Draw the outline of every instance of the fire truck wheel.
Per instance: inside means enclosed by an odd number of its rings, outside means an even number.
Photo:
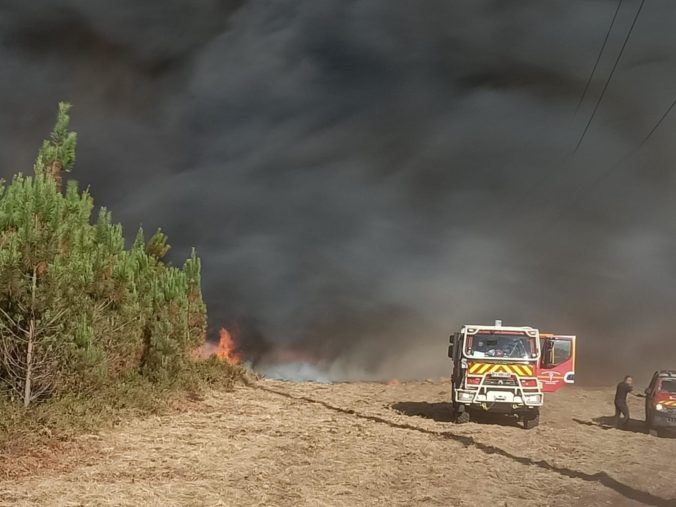
[[[539,414],[540,413],[536,412],[534,413],[525,415],[523,419],[523,425],[524,429],[531,429],[537,427],[539,424]]]
[[[462,424],[469,423],[470,421],[470,413],[467,411],[463,411],[458,413],[457,414],[455,420],[456,424]]]

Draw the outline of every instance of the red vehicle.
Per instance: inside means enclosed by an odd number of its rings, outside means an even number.
[[[576,337],[571,335],[560,335],[540,333],[540,338],[542,350],[541,356],[537,371],[537,377],[541,384],[543,392],[554,392],[567,384],[574,384],[575,374]]]
[[[450,336],[448,355],[453,361],[451,397],[456,424],[469,422],[473,414],[480,412],[494,412],[518,417],[526,430],[539,425],[539,412],[544,400],[543,393],[556,391],[563,385],[574,382],[575,336],[543,334],[533,327],[515,327],[503,326],[501,321],[496,321],[495,325],[464,325],[460,331]]]
[[[650,385],[645,391],[646,396],[645,405],[646,424],[648,428],[649,433],[654,434],[666,433],[667,430],[672,430],[676,429],[676,370],[661,370],[654,373]]]

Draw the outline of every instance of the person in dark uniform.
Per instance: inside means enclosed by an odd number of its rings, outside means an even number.
[[[614,402],[616,411],[615,414],[616,426],[619,428],[626,428],[630,419],[630,414],[627,402],[627,395],[633,391],[633,380],[631,376],[626,376],[623,381],[618,384],[616,390]]]

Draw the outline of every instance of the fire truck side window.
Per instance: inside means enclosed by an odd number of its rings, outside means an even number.
[[[571,358],[572,352],[572,342],[567,340],[560,340],[556,339],[558,340],[554,340],[553,353],[553,364],[557,365],[561,364]]]

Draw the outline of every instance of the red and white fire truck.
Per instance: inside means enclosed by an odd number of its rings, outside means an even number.
[[[501,321],[496,321],[494,325],[466,325],[458,332],[451,335],[448,355],[453,361],[452,386],[452,399],[455,422],[461,423],[469,422],[473,412],[494,412],[518,416],[527,430],[539,425],[539,409],[543,404],[545,392],[554,392],[564,385],[574,382],[575,337],[567,335],[541,334],[536,328],[503,326]]]
[[[646,423],[649,433],[658,435],[676,431],[676,370],[659,370],[654,373],[649,386],[645,391],[646,398],[645,403],[645,409]]]

